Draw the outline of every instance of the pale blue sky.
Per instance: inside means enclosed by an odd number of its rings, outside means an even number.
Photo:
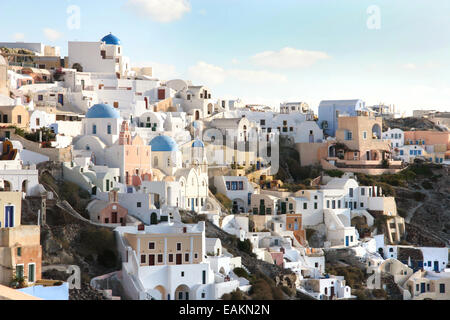
[[[199,84],[209,85],[216,97],[242,98],[247,102],[263,102],[274,104],[284,101],[307,101],[314,109],[322,99],[361,98],[372,104],[382,102],[395,105],[407,112],[415,108],[434,108],[450,110],[450,1],[444,0],[395,0],[281,0],[114,0],[74,0],[70,1],[52,0],[40,1],[22,0],[19,5],[14,1],[3,2],[0,14],[0,41],[38,41],[61,47],[63,54],[67,54],[67,41],[74,40],[94,41],[111,32],[120,38],[126,55],[136,64],[155,66],[155,76],[188,78]],[[69,30],[66,23],[69,16],[66,11],[70,5],[78,5],[81,11],[80,30]],[[381,29],[369,29],[366,22],[372,15],[366,11],[373,4],[380,9]],[[288,56],[280,50],[291,47]],[[269,51],[263,59],[254,56]],[[168,11],[163,7],[166,2],[172,4]],[[45,27],[57,31],[44,33]]]

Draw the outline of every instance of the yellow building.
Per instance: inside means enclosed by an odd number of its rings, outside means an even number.
[[[21,105],[17,105],[13,106],[0,106],[0,125],[5,126],[15,126],[22,129],[29,130],[30,122],[30,117],[29,113],[25,107]]]

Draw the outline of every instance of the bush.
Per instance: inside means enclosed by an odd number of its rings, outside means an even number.
[[[60,189],[60,195],[62,199],[67,201],[75,210],[81,214],[83,214],[85,210],[85,205],[87,200],[90,199],[90,195],[87,191],[82,189],[77,185],[73,183],[68,181],[64,181]]]
[[[351,266],[347,266],[345,267],[328,267],[326,268],[326,272],[333,275],[344,276],[345,279],[348,286],[355,289],[361,288],[365,286],[366,278],[364,271],[358,268]]]
[[[433,185],[430,181],[426,180],[427,181],[422,182],[422,186],[423,188],[428,190],[433,189]]]
[[[234,273],[239,277],[245,278],[250,281],[251,280],[253,279],[251,277],[245,269],[241,268],[238,267],[233,270]]]
[[[336,169],[332,169],[334,170],[326,170],[325,172],[328,176],[332,177],[336,177],[341,178],[344,174],[344,172]]]
[[[102,228],[98,228],[91,226],[85,228],[80,232],[79,239],[81,245],[80,248],[84,255],[93,254],[100,252],[102,253],[115,247],[115,240],[113,231]],[[112,257],[108,252],[102,256],[103,262],[107,262],[107,260]]]
[[[247,253],[248,254],[252,254],[252,245],[249,239],[245,239],[244,241],[239,241],[238,244],[238,249],[242,251]]]
[[[232,201],[225,195],[221,193],[217,193],[215,196],[218,201],[229,211],[232,209]]]
[[[222,300],[246,300],[246,299],[242,291],[238,288],[236,290],[228,294],[224,294],[222,297]]]
[[[253,300],[285,300],[285,295],[281,288],[276,286],[274,281],[261,273],[257,273],[253,282],[252,280],[252,286],[249,292]]]
[[[414,200],[420,202],[422,202],[426,197],[426,195],[420,192],[414,192],[413,195]]]
[[[353,295],[355,295],[356,296],[358,300],[368,300],[368,296],[365,291],[366,290],[358,289],[356,290],[352,290]]]
[[[98,255],[98,260],[99,264],[107,268],[112,268],[116,266],[117,258],[115,253],[111,250],[109,249],[107,249],[103,251]]]
[[[390,185],[386,183],[380,182],[379,182],[375,184],[376,186],[381,187],[382,190],[384,195],[386,196],[390,196],[395,197],[395,192],[394,188]]]
[[[296,290],[294,289],[292,289],[286,286],[282,286],[281,289],[285,294],[291,297],[295,295],[296,295]]]
[[[381,289],[373,289],[372,291],[372,295],[376,298],[382,298],[386,299],[387,297],[387,292],[385,290]]]

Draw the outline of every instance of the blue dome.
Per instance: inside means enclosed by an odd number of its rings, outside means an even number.
[[[120,45],[120,39],[119,39],[115,36],[110,33],[101,39],[101,41],[106,43],[108,45]]]
[[[148,144],[150,145],[153,152],[167,152],[178,151],[178,146],[176,142],[170,137],[166,136],[162,135],[164,136],[158,136],[151,140],[152,141]]]
[[[121,117],[120,116],[119,112],[112,107],[106,104],[96,104],[89,109],[86,115],[86,118],[111,118],[118,119]]]
[[[195,148],[204,148],[204,143],[201,141],[197,139],[192,143],[192,147]]]

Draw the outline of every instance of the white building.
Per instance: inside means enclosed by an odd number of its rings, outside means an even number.
[[[83,72],[110,73],[116,74],[118,78],[125,77],[128,75],[131,70],[129,59],[123,56],[122,51],[123,49],[118,38],[111,34],[104,36],[99,42],[69,42],[68,46],[69,56],[69,67],[74,68],[78,63],[81,67]]]
[[[220,260],[231,261],[229,256],[215,256],[212,263],[206,253],[205,225],[203,221],[193,226],[170,222],[144,227],[120,227],[116,228],[119,251],[122,259],[123,288],[129,297],[136,300],[213,300],[221,298],[223,294],[231,292],[240,286],[239,278],[232,277],[230,263],[224,265]],[[217,243],[213,247],[221,253],[221,246]]]

